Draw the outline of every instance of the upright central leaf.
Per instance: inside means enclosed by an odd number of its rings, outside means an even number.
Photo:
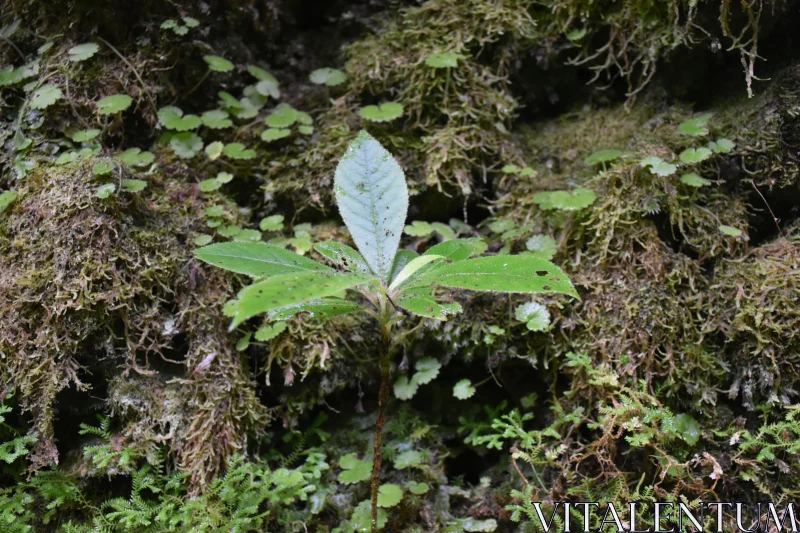
[[[340,212],[358,248],[373,271],[380,279],[384,286],[388,283],[393,263],[405,222],[408,206],[408,192],[403,171],[388,151],[383,148],[380,143],[365,131],[361,131],[340,161],[335,174],[335,193]]]

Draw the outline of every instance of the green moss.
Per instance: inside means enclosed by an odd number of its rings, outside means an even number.
[[[154,174],[147,177],[150,187],[141,195],[120,192],[102,200],[96,197],[91,161],[63,168],[42,168],[20,185],[18,201],[4,214],[0,244],[0,322],[0,349],[6,362],[1,371],[4,382],[13,383],[23,408],[34,420],[33,428],[39,438],[33,459],[37,468],[58,460],[54,430],[58,394],[69,388],[88,395],[91,383],[110,382],[111,407],[128,422],[119,435],[120,441],[145,452],[159,443],[170,442],[187,471],[196,472],[196,484],[213,475],[244,442],[248,433],[268,420],[267,413],[258,402],[239,355],[234,351],[220,308],[233,291],[233,280],[190,263],[190,237],[203,229],[203,211],[206,206],[183,185]],[[90,394],[104,396],[105,390],[94,390]],[[180,380],[166,381],[171,374]],[[213,364],[200,367],[205,359]]]

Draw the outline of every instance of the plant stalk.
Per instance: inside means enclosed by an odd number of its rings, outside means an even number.
[[[371,533],[378,533],[378,494],[380,482],[380,473],[382,461],[381,447],[382,443],[382,433],[386,416],[386,408],[389,398],[389,388],[391,364],[390,354],[391,336],[391,325],[386,318],[392,313],[387,311],[383,298],[381,302],[382,311],[381,315],[382,319],[380,327],[381,333],[380,358],[381,380],[378,403],[379,412],[375,429],[373,459],[373,470],[371,480]]]

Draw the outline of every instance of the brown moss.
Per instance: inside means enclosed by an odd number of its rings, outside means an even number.
[[[798,377],[797,365],[800,360],[800,310],[798,303],[800,295],[800,232],[796,226],[783,236],[752,250],[745,257],[723,260],[715,271],[706,307],[715,311],[708,314],[704,329],[707,335],[722,336],[725,359],[731,370],[732,382],[729,394],[733,399],[740,396],[743,403],[752,409],[759,393],[771,402],[789,404],[795,396]]]
[[[127,416],[129,424],[120,434],[136,449],[151,449],[154,443],[168,442],[187,470],[197,472],[196,483],[212,476],[235,451],[241,451],[249,432],[267,421],[267,412],[257,401],[241,359],[232,346],[221,311],[222,302],[232,294],[234,279],[193,263],[187,241],[202,227],[204,202],[184,186],[154,174],[147,177],[150,186],[141,196],[122,192],[102,200],[94,195],[98,182],[89,171],[92,161],[61,168],[44,168],[31,175],[18,190],[20,198],[4,215],[0,248],[0,349],[6,361],[2,371],[3,381],[13,383],[25,411],[32,415],[38,439],[34,464],[39,467],[58,460],[53,424],[58,408],[56,397],[66,388],[88,391],[87,376],[95,383],[111,382],[111,408]]]

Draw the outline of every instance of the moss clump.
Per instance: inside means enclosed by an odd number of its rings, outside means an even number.
[[[759,393],[772,403],[789,404],[797,394],[796,387],[800,375],[797,370],[800,359],[800,310],[797,303],[800,290],[800,229],[796,225],[783,236],[752,250],[744,257],[724,260],[717,266],[710,289],[708,307],[715,311],[708,314],[704,328],[706,335],[722,335],[725,358],[731,370],[732,383],[728,395],[733,398],[740,396],[746,406],[753,410],[755,397]]]
[[[70,387],[84,393],[94,385],[110,384],[110,407],[124,415],[129,424],[120,432],[121,443],[143,451],[167,441],[188,471],[197,472],[197,483],[214,474],[234,452],[241,449],[250,431],[267,421],[267,412],[257,401],[240,357],[231,346],[220,309],[233,288],[231,279],[192,263],[188,239],[201,228],[203,205],[188,187],[155,175],[149,176],[150,187],[140,196],[122,192],[101,200],[94,195],[99,182],[91,176],[91,160],[81,165],[36,170],[18,189],[19,198],[0,220],[0,318],[0,351],[5,361],[1,371],[4,382],[13,384],[24,410],[33,418],[32,430],[39,438],[33,458],[37,468],[58,461],[54,423],[58,410],[57,395]],[[103,389],[91,394],[104,395]]]

